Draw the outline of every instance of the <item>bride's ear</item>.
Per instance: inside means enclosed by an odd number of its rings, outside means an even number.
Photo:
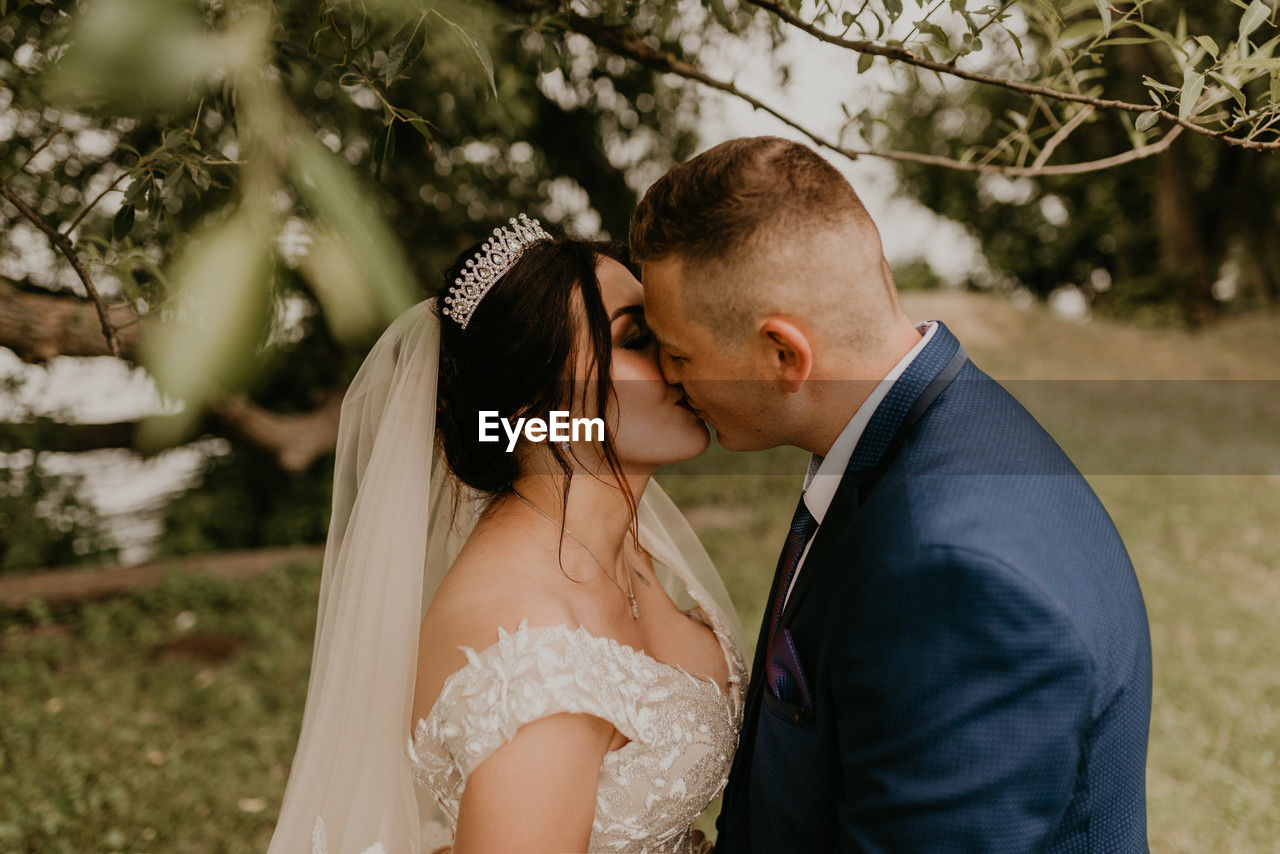
[[[809,338],[801,327],[785,317],[771,316],[761,321],[758,330],[759,342],[762,346],[765,360],[765,376],[779,383],[781,390],[786,393],[796,393],[812,372],[814,356]]]

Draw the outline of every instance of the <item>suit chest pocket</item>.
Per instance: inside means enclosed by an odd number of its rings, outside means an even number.
[[[764,707],[762,714],[766,711],[770,712],[785,721],[797,727],[810,730],[814,729],[814,710],[809,707],[805,707],[779,699],[766,686],[762,692]]]
[[[780,809],[789,824],[794,821],[796,831],[809,832],[829,819],[829,802],[835,787],[833,757],[834,745],[830,744],[816,724],[814,711],[779,700],[765,688],[758,718],[753,752],[752,777],[754,792],[753,803],[766,808],[776,818]]]

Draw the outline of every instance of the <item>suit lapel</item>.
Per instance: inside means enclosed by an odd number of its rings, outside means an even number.
[[[758,635],[748,688],[744,703],[744,718],[738,747],[731,765],[730,773],[724,794],[722,815],[728,820],[736,802],[736,791],[745,779],[754,741],[756,721],[761,703],[760,694],[766,682],[764,672],[769,620],[767,609]],[[780,573],[776,569],[767,602],[773,602],[780,582]]]
[[[967,360],[967,355],[954,335],[940,321],[932,339],[910,364],[894,384],[874,412],[856,446],[837,490],[809,549],[783,612],[780,625],[789,626],[803,598],[819,573],[812,571],[823,559],[826,550],[842,528],[841,521],[850,517],[870,490],[920,416],[954,378]]]

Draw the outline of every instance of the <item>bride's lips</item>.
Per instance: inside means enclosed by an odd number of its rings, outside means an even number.
[[[688,411],[697,417],[701,418],[700,413],[688,401],[687,397],[683,396],[676,401],[677,406]]]
[[[686,410],[700,420],[705,420],[698,409],[692,405],[687,396],[679,387],[672,387],[673,395],[669,402],[679,408]]]

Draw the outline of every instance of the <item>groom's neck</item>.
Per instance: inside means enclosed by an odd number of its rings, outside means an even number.
[[[800,420],[809,428],[793,444],[824,458],[839,436],[878,385],[920,340],[920,333],[908,320],[888,342],[871,352],[848,352],[834,355],[815,366],[814,377],[807,382],[805,404],[809,411],[808,416]]]

